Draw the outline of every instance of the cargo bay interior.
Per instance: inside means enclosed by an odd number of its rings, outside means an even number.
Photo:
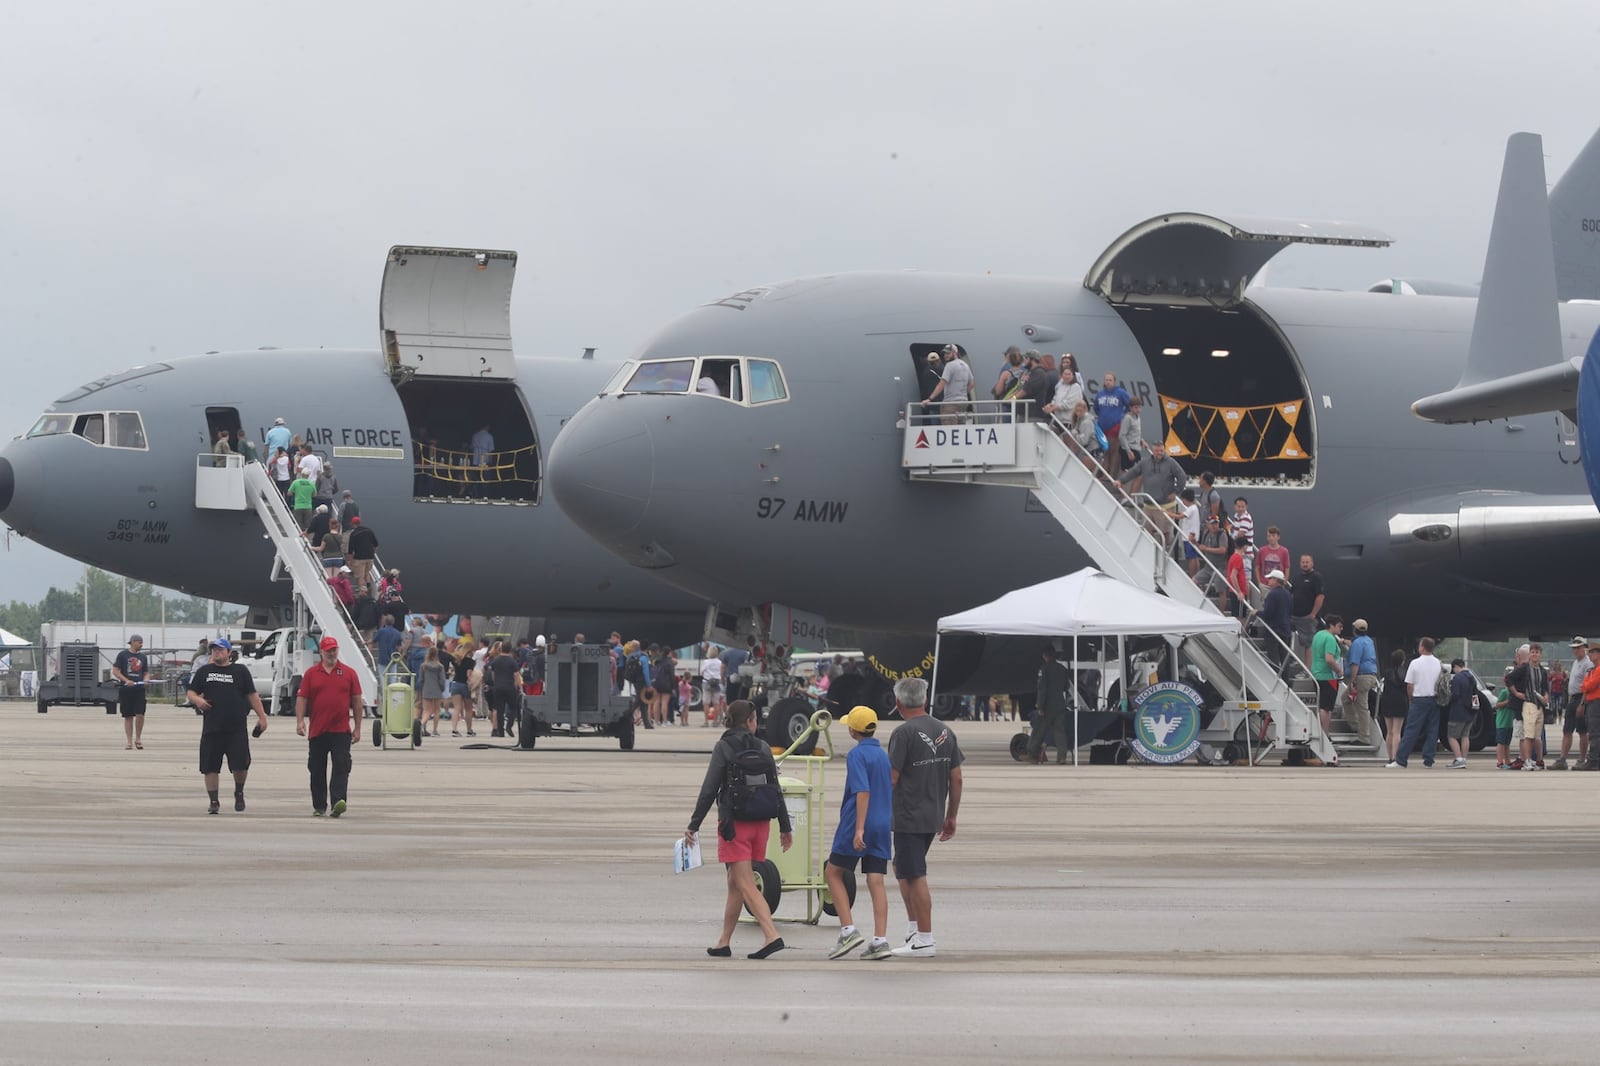
[[[1309,484],[1314,476],[1314,428],[1303,379],[1294,356],[1275,327],[1251,305],[1243,303],[1229,309],[1176,305],[1123,305],[1116,308],[1141,347],[1161,399],[1160,425],[1178,461],[1193,476],[1208,468],[1227,481],[1266,480]],[[1146,416],[1147,435],[1156,428]]]
[[[1161,399],[1158,426],[1146,425],[1147,437],[1160,432],[1174,455],[1191,476],[1209,468],[1225,481],[1311,485],[1315,477],[1315,414],[1296,354],[1271,319],[1245,298],[1250,283],[1276,254],[1291,244],[1381,248],[1391,242],[1385,234],[1353,223],[1215,216],[1187,211],[1154,216],[1130,228],[1109,245],[1085,275],[1084,287],[1100,295],[1118,313],[1138,341]]]
[[[414,470],[414,498],[420,501],[447,503],[491,503],[531,505],[539,502],[542,467],[537,436],[521,392],[513,381],[414,377],[396,385],[408,423]],[[486,429],[487,439],[477,436]]]

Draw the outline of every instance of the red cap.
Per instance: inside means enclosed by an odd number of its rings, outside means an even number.
[[[339,646],[336,638],[329,636],[324,636],[320,642],[319,646],[320,650],[336,650]]]
[[[354,516],[351,520],[352,526],[358,525],[362,522],[359,516]]]

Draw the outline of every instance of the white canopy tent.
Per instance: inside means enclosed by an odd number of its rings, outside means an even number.
[[[1077,662],[1077,641],[1079,637],[1118,636],[1120,659],[1122,637],[1150,634],[1185,636],[1215,632],[1238,632],[1239,622],[1232,617],[1185,606],[1163,595],[1134,588],[1090,566],[1062,577],[1010,592],[991,602],[938,620],[933,685],[937,686],[939,645],[945,632],[965,632],[1000,635],[1073,638],[1072,661]],[[1074,681],[1074,741],[1078,736],[1079,702]],[[1073,754],[1074,766],[1078,758],[1076,746]]]
[[[7,630],[0,628],[0,647],[6,648],[23,647],[27,647],[31,646],[31,642]]]

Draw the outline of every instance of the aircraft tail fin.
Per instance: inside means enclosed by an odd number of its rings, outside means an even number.
[[[1550,192],[1549,198],[1559,300],[1600,300],[1600,130],[1597,130]]]
[[[1509,137],[1466,365],[1459,385],[1468,386],[1560,362],[1562,353],[1551,227],[1551,211],[1545,184],[1542,141],[1538,134],[1519,132]]]

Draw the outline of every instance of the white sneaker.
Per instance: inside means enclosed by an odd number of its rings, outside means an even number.
[[[936,944],[931,941],[924,943],[913,940],[901,946],[892,949],[890,953],[893,957],[906,958],[931,958],[936,956]]]
[[[1385,769],[1394,769],[1396,768],[1405,769],[1405,766],[1395,761],[1391,761],[1385,765]]]

